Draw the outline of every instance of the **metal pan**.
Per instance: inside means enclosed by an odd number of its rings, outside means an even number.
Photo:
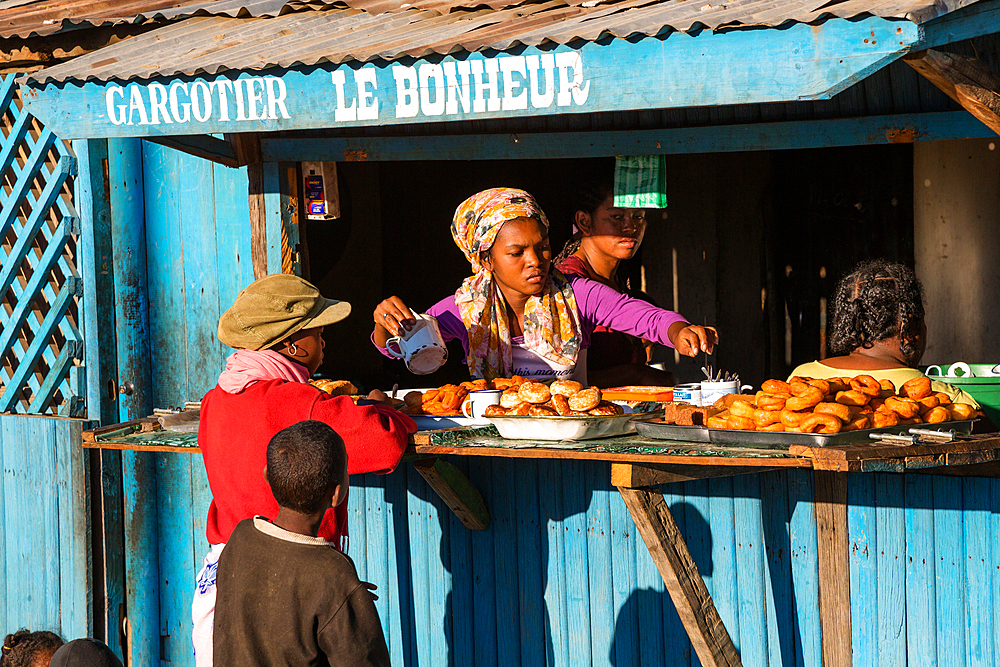
[[[636,420],[634,424],[637,431],[640,436],[657,439],[687,442],[710,443],[709,429],[703,426],[686,426],[646,420]]]
[[[872,444],[871,433],[881,433],[906,434],[914,425],[904,425],[877,429],[868,429],[827,435],[790,432],[748,431],[721,429],[708,429],[709,442],[717,444],[744,445],[761,448],[788,449],[792,444],[820,447],[859,444]],[[915,425],[927,430],[948,431],[966,435],[972,431],[973,420],[958,421]]]

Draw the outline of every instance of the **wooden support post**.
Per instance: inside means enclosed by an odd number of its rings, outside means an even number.
[[[817,526],[819,578],[819,598],[823,659],[823,667],[849,667],[853,664],[850,586],[849,540],[847,518],[847,474],[817,469],[814,473],[815,487],[815,513]]]
[[[662,494],[653,489],[618,487],[623,499],[659,571],[702,666],[709,667],[742,665],[741,660],[715,606]]]
[[[456,467],[438,458],[414,460],[414,467],[468,529],[474,530],[484,530],[489,526],[491,519],[481,495],[464,474]]]
[[[258,279],[268,274],[267,248],[266,212],[264,186],[264,173],[258,134],[226,134],[226,140],[232,146],[237,165],[247,165],[249,215],[250,219],[251,257],[254,278]]]
[[[904,61],[1000,136],[1000,76],[978,59],[930,50],[925,50],[905,56]]]

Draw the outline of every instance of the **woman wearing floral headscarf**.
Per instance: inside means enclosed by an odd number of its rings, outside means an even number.
[[[548,237],[548,221],[533,197],[525,191],[509,188],[495,188],[473,195],[456,209],[451,234],[475,271],[456,292],[427,311],[437,319],[444,340],[461,340],[472,377],[489,379],[517,375],[540,379],[571,378],[586,384],[586,351],[594,327],[602,325],[667,345],[690,357],[701,351],[710,353],[718,339],[713,328],[690,325],[678,314],[623,295],[601,283],[575,276],[567,277],[550,267],[551,253]],[[415,322],[412,311],[395,295],[381,302],[374,311],[373,342],[384,351],[387,340]]]

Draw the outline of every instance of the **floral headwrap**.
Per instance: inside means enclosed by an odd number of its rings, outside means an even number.
[[[456,209],[452,227],[452,236],[471,264],[476,274],[465,280],[456,294],[456,302],[469,336],[467,363],[473,378],[509,377],[514,370],[510,331],[507,319],[507,305],[490,272],[480,263],[480,254],[492,247],[503,223],[518,218],[537,219],[548,229],[548,220],[534,198],[526,191],[509,188],[495,188],[478,193],[465,201]],[[529,298],[525,306],[524,336],[526,345],[545,358],[563,365],[575,365],[582,338],[579,316],[574,294],[567,279],[556,270],[550,268],[544,289],[540,293]]]

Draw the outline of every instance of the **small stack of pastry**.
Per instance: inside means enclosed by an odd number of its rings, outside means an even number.
[[[507,387],[500,396],[500,404],[487,407],[483,416],[585,417],[592,416],[611,416],[623,414],[624,409],[613,403],[603,400],[601,390],[596,387],[583,387],[580,383],[570,380],[557,380],[548,385],[539,382],[529,381]]]
[[[334,396],[344,395],[353,396],[358,394],[358,388],[350,382],[345,380],[317,379],[310,381],[310,384],[318,389]]]
[[[925,377],[915,378],[904,383],[898,390],[888,379],[880,381],[869,375],[823,379],[792,377],[789,381],[767,380],[756,395],[726,395],[712,406],[714,413],[704,415],[704,424],[710,428],[831,434],[841,432],[924,423],[936,423],[971,419],[978,413],[973,406],[963,403],[953,403],[947,394],[933,391],[930,379]]]

